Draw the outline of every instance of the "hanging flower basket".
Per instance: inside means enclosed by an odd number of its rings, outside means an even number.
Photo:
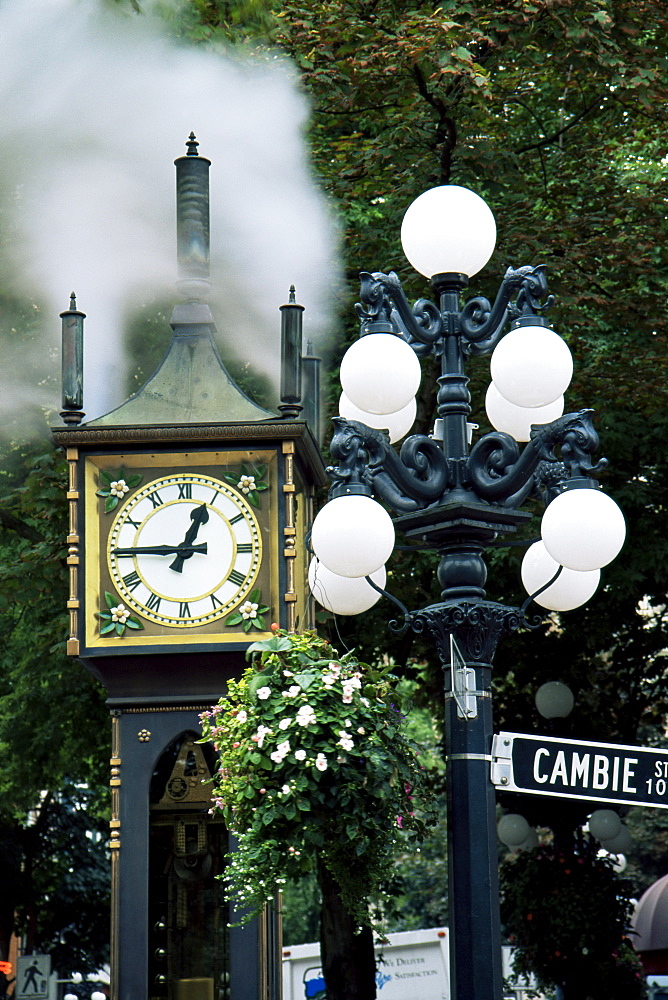
[[[298,879],[315,867],[316,858],[336,878],[344,903],[360,922],[368,922],[368,901],[390,876],[398,840],[422,838],[426,825],[415,806],[425,784],[416,746],[407,738],[392,675],[359,662],[352,653],[340,658],[327,641],[310,632],[299,635],[277,631],[272,638],[252,644],[247,652],[252,662],[239,681],[230,681],[227,696],[202,716],[203,739],[212,741],[221,758],[214,780],[214,809],[222,813],[230,831],[238,837],[238,849],[231,855],[225,878],[245,922],[258,912],[287,879]]]

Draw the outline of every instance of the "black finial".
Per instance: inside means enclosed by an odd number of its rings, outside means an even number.
[[[70,305],[69,307],[71,311],[76,311],[77,307],[76,302],[76,296],[74,291],[72,291],[70,297]]]
[[[197,148],[199,144],[196,140],[195,134],[191,131],[189,139],[186,144],[188,150],[187,155],[190,156],[198,156]]]
[[[296,290],[294,285],[291,285],[289,291],[289,304],[296,304]]]

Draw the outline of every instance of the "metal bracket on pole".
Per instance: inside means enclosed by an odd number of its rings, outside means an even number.
[[[454,636],[450,634],[451,691],[457,706],[457,713],[459,717],[468,720],[474,720],[478,714],[475,678],[475,670],[468,667],[456,643]]]
[[[492,783],[497,787],[504,787],[512,784],[512,746],[513,742],[512,737],[507,734],[502,733],[493,737],[492,751],[491,778]]]

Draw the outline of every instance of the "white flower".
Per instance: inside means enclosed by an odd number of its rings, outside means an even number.
[[[292,719],[288,718],[283,718],[279,724],[279,729],[284,730],[288,728],[291,725]]]
[[[123,604],[119,604],[118,606],[110,609],[112,621],[124,624],[126,623],[130,615],[129,611]]]
[[[111,495],[121,498],[129,491],[129,487],[123,478],[110,483],[110,491]]]
[[[251,619],[256,618],[259,604],[247,601],[241,606],[240,611],[243,619]]]
[[[354,746],[354,742],[351,738],[344,734],[338,742],[337,745],[341,747],[344,750],[351,750]]]
[[[302,726],[306,726],[317,722],[316,715],[311,705],[303,705],[298,710],[296,718],[296,722]]]
[[[322,679],[325,687],[329,689],[336,683],[337,678],[334,674],[330,673],[331,674],[324,674]]]
[[[257,697],[261,700],[265,700],[269,698],[271,694],[271,689],[267,686],[263,686],[257,690]]]
[[[247,720],[247,712],[244,710],[240,710],[237,714],[236,721],[240,723],[245,723]]]
[[[242,493],[247,494],[256,488],[255,480],[254,476],[246,475],[242,475],[236,487],[241,490]]]
[[[306,751],[303,749],[297,749],[294,754],[296,761],[304,761],[306,757]]]
[[[315,766],[319,771],[324,771],[328,768],[328,763],[326,757],[323,753],[318,753],[315,762]]]
[[[257,743],[258,748],[262,748],[265,736],[271,734],[272,730],[268,727],[261,725],[258,728],[256,733],[251,739]]]
[[[283,754],[284,757],[290,750],[290,745],[289,741],[284,741],[278,745],[277,750]]]
[[[281,792],[285,795],[290,794],[291,790],[289,785],[285,783],[282,787]]]
[[[301,689],[298,685],[291,685],[288,690],[288,695],[291,697],[296,697],[300,693]]]
[[[270,758],[273,762],[277,763],[281,763],[283,760],[285,755],[278,750],[271,752],[270,754]]]
[[[346,686],[350,687],[354,689],[360,689],[361,685],[360,674],[356,674],[352,677],[343,682],[345,687]]]
[[[358,733],[362,735],[366,734],[365,733],[365,728],[360,726],[357,730]]]
[[[351,689],[344,688],[342,698],[343,704],[348,704],[352,703],[353,699],[353,693]]]
[[[370,703],[369,699],[362,697],[361,696],[360,701],[365,707],[369,707]]]

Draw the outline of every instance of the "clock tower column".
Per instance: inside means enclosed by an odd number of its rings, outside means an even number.
[[[200,744],[199,714],[224,695],[227,680],[243,671],[245,650],[252,641],[269,636],[272,621],[288,629],[310,625],[305,537],[311,522],[313,492],[327,482],[313,427],[301,415],[292,380],[280,417],[258,406],[235,385],[217,353],[214,320],[205,299],[209,285],[208,160],[198,155],[196,138],[191,133],[187,154],[176,160],[179,288],[186,300],[173,308],[171,342],[159,368],[138,392],[112,412],[83,424],[81,361],[84,318],[73,299],[63,315],[64,370],[63,427],[53,431],[55,441],[65,449],[70,466],[68,558],[70,577],[68,650],[106,686],[111,714],[112,999],[122,1000],[279,1000],[280,968],[277,918],[271,914],[242,928],[233,926],[220,879],[229,845],[225,826],[209,815],[208,779],[216,765],[211,748]],[[301,307],[295,306],[289,325],[294,365],[295,321],[301,330]]]

